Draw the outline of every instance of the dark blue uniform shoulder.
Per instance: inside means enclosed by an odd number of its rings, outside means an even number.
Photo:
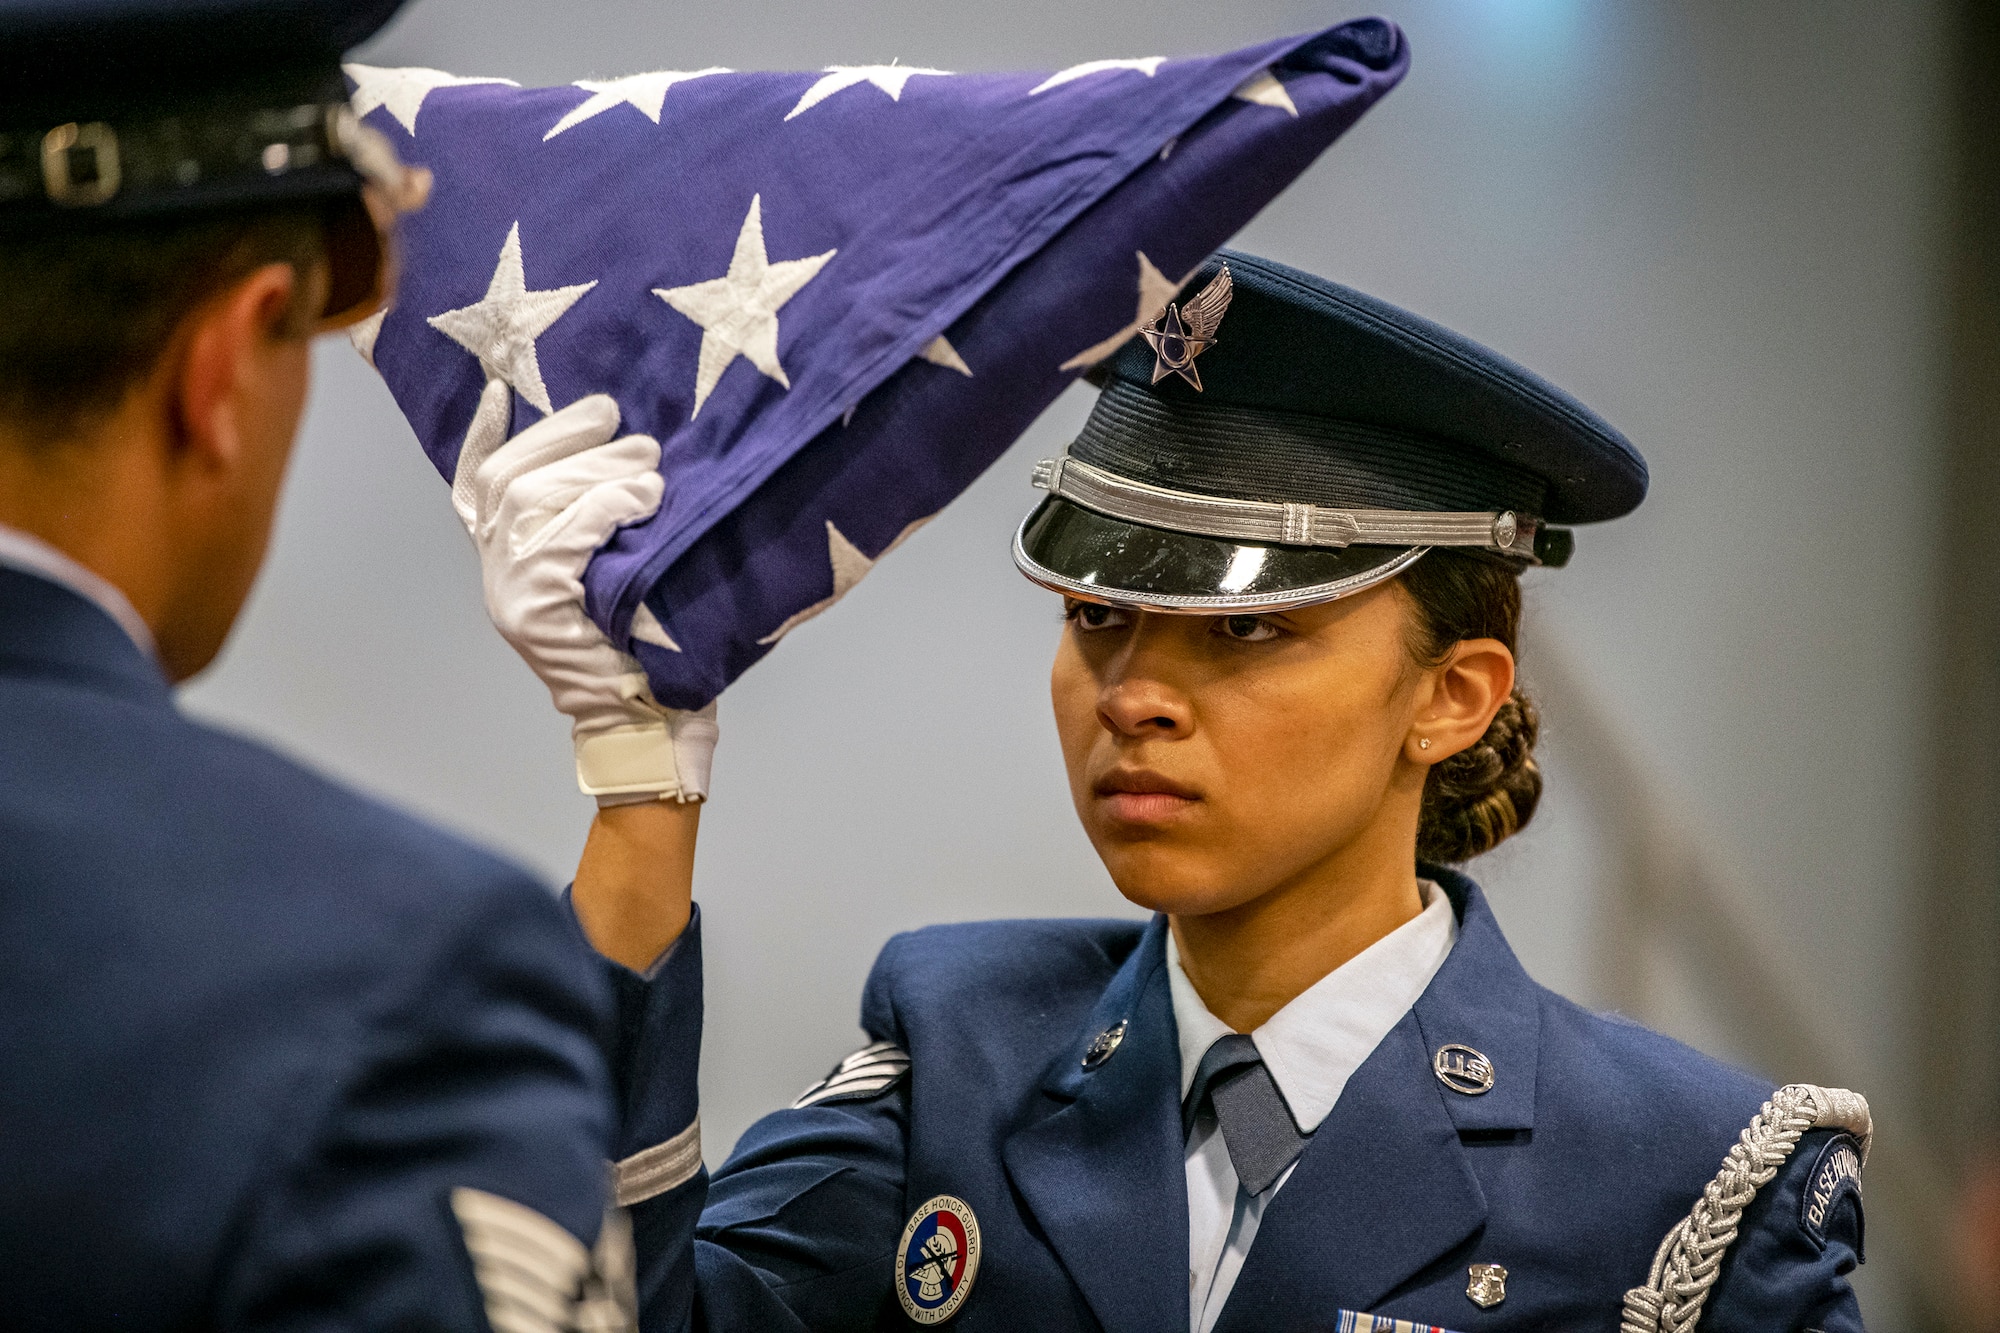
[[[1633,1127],[1644,1127],[1643,1139],[1657,1139],[1663,1152],[1713,1158],[1711,1170],[1777,1085],[1621,1016],[1595,1012],[1537,985],[1541,994],[1543,1066],[1568,1071],[1571,1077],[1545,1079],[1537,1090],[1540,1112],[1580,1124],[1599,1122],[1608,1135],[1631,1142]]]
[[[10,1072],[0,1089],[0,1253],[0,1306],[22,1327],[226,1325],[259,1309],[318,1309],[329,1322],[373,1327],[434,1318],[444,1327],[479,1327],[478,1297],[447,1198],[460,1185],[526,1202],[586,1240],[597,1234],[611,1112],[601,1043],[610,997],[553,897],[525,873],[258,746],[182,716],[153,667],[97,608],[50,582],[0,569],[0,1064]]]
[[[867,980],[862,1007],[863,1027],[876,1037],[896,1041],[906,1022],[928,1013],[979,1014],[978,1027],[1017,1042],[1020,1035],[1079,1023],[1138,945],[1144,930],[1144,922],[1086,918],[999,920],[931,926],[893,936],[882,949]]]

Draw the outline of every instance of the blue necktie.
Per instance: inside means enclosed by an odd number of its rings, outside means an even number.
[[[1243,1188],[1253,1197],[1266,1191],[1299,1156],[1311,1136],[1301,1133],[1250,1036],[1232,1033],[1216,1040],[1203,1056],[1183,1105],[1184,1138],[1191,1133],[1205,1104],[1213,1107],[1233,1167]]]

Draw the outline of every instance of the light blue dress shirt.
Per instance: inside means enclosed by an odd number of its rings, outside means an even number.
[[[1250,1034],[1301,1132],[1312,1133],[1333,1108],[1348,1080],[1421,996],[1457,941],[1457,923],[1447,897],[1433,881],[1419,881],[1425,908],[1416,916],[1314,984]],[[1262,1194],[1251,1196],[1240,1185],[1212,1112],[1198,1121],[1187,1143],[1185,1162],[1189,1209],[1189,1284],[1192,1333],[1208,1333],[1218,1319],[1254,1241],[1263,1212],[1289,1178],[1290,1168]],[[1202,1056],[1215,1040],[1234,1031],[1210,1012],[1184,971],[1172,932],[1167,933],[1168,977],[1181,1057],[1182,1094],[1185,1098]]]

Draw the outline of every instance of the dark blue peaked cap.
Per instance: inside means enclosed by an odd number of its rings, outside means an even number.
[[[1456,333],[1361,292],[1259,257],[1222,250],[1203,267],[1168,313],[1099,368],[1100,400],[1065,458],[1038,467],[1036,483],[1054,492],[1023,524],[1015,556],[1028,577],[1065,593],[1168,610],[1272,609],[1338,597],[1392,577],[1434,547],[1464,548],[1520,567],[1563,564],[1571,551],[1570,533],[1550,525],[1612,520],[1635,509],[1647,492],[1647,465],[1625,437],[1582,403],[1524,368]]]
[[[348,95],[340,73],[340,55],[384,26],[403,0],[0,0],[0,228],[17,231],[179,211],[358,193],[360,181],[333,121]]]
[[[337,88],[339,57],[386,25],[404,0],[0,0],[0,124],[25,128],[47,119],[107,119],[129,109],[190,103],[248,81],[291,82],[331,78]]]

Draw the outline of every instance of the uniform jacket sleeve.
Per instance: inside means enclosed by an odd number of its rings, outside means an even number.
[[[294,1122],[261,1127],[274,1148],[265,1186],[255,1190],[218,1288],[216,1327],[232,1330],[385,1329],[487,1333],[486,1303],[452,1199],[458,1189],[483,1191],[533,1209],[587,1246],[603,1225],[603,1162],[611,1131],[602,1047],[610,1002],[597,977],[580,961],[558,910],[541,887],[524,880],[454,899],[450,920],[385,987],[381,1006],[344,1035],[330,1034],[321,1061],[325,1081],[290,1098]]]
[[[1863,1219],[1860,1186],[1860,1144],[1848,1133],[1819,1129],[1804,1135],[1781,1169],[1745,1210],[1737,1239],[1727,1255],[1701,1321],[1702,1333],[1863,1333],[1862,1317],[1848,1277],[1863,1258]]]
[[[783,1111],[753,1124],[712,1180],[700,1162],[697,1077],[702,1015],[701,941],[699,912],[673,947],[643,976],[608,961],[619,1011],[613,1066],[621,1114],[614,1182],[631,1213],[638,1264],[640,1324],[645,1333],[813,1330],[818,1333],[875,1327],[879,1306],[892,1305],[893,1245],[902,1221],[907,1080],[868,1099]]]

